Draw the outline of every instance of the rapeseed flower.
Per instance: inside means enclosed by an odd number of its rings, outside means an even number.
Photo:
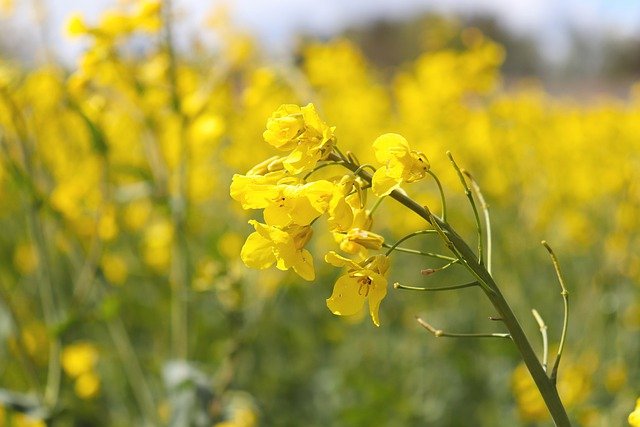
[[[282,229],[274,226],[260,223],[254,220],[248,222],[257,230],[249,235],[241,250],[241,258],[247,267],[258,269],[266,269],[275,264],[278,269],[283,270],[293,269],[296,273],[304,279],[310,281],[314,280],[315,274],[312,255],[304,247],[313,234],[310,226],[291,225]]]
[[[264,140],[274,147],[282,151],[291,151],[282,164],[292,175],[314,168],[317,162],[328,157],[335,142],[334,132],[335,128],[327,126],[319,117],[313,104],[302,107],[294,104],[284,104],[279,107],[267,121],[267,128],[263,134]]]
[[[332,251],[325,255],[325,261],[336,267],[347,267],[348,272],[340,277],[335,284],[331,297],[326,300],[328,308],[336,315],[352,315],[357,313],[363,306],[366,299],[368,299],[370,315],[374,324],[379,327],[379,307],[387,292],[387,281],[385,275],[389,267],[389,258],[385,255],[377,255],[359,264]]]
[[[423,178],[429,169],[430,165],[425,155],[419,151],[411,150],[407,141],[403,136],[393,133],[388,133],[380,136],[374,141],[373,146],[376,158],[383,166],[374,173],[372,183],[372,189],[375,194],[380,197],[387,195],[397,188],[403,183],[409,183],[417,181]]]

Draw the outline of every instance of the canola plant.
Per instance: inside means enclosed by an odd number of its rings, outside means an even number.
[[[372,66],[353,43],[345,39],[302,45],[298,62],[283,65],[262,57],[253,40],[230,25],[222,12],[209,21],[221,44],[215,54],[196,44],[188,52],[175,48],[171,2],[143,0],[107,12],[93,23],[76,14],[68,19],[67,34],[87,44],[75,67],[68,69],[52,60],[30,69],[0,57],[0,250],[4,259],[0,266],[0,425],[204,425],[227,426],[286,425],[544,425],[550,422],[548,393],[557,393],[554,419],[563,426],[557,401],[573,425],[639,425],[637,411],[640,251],[640,89],[631,87],[627,98],[604,97],[586,103],[551,95],[532,82],[505,88],[500,71],[504,50],[473,28],[454,32],[455,46],[444,43],[388,74]],[[494,277],[532,346],[526,364],[515,349],[505,317],[480,296]],[[552,243],[571,295],[568,329],[553,264],[539,241]],[[470,254],[448,251],[449,223],[490,276],[469,277]],[[540,372],[550,376],[556,353],[563,357],[549,390],[540,393]],[[434,335],[493,335],[502,340],[434,339]],[[413,199],[422,217],[392,197]],[[533,354],[540,365],[535,383],[529,375]],[[414,291],[451,286],[459,287],[451,292]]]

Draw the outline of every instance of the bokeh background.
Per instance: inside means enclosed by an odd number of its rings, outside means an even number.
[[[552,423],[514,347],[506,340],[436,339],[415,323],[416,314],[451,332],[500,331],[500,325],[486,319],[495,313],[476,289],[427,294],[391,289],[380,310],[382,326],[375,328],[365,314],[346,319],[332,315],[324,303],[339,272],[322,262],[322,256],[336,245],[320,220],[311,244],[318,278],[309,284],[291,272],[247,270],[238,255],[256,212],[245,212],[229,197],[230,178],[275,153],[261,140],[267,118],[281,103],[315,104],[323,120],[335,127],[340,147],[372,160],[371,142],[383,132],[399,132],[428,156],[448,195],[450,221],[473,243],[474,219],[445,153],[449,149],[480,183],[492,215],[494,274],[539,353],[543,350],[532,307],[546,320],[553,355],[561,333],[562,301],[553,268],[540,240],[550,241],[562,264],[571,297],[570,327],[559,382],[560,393],[576,426],[624,426],[640,392],[640,87],[640,4],[632,1],[505,2],[489,1],[263,1],[209,2],[0,0],[0,405],[0,425],[33,426],[167,425],[178,426],[546,426]],[[395,255],[389,280],[431,286],[468,280],[462,269],[451,268],[426,279],[418,273],[433,260]],[[386,200],[376,212],[375,230],[391,242],[423,226],[419,218]],[[423,182],[406,188],[413,197],[430,206],[440,206],[437,188]],[[411,241],[414,249],[445,251],[427,238]]]

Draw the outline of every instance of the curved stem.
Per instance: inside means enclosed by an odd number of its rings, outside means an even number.
[[[561,289],[561,294],[563,298],[564,309],[563,324],[561,338],[553,368],[550,377],[551,381],[555,384],[557,379],[557,373],[565,342],[568,326],[569,298],[569,293],[565,285],[565,284],[558,260],[553,251],[546,241],[542,241],[542,243],[550,254],[559,282]]]
[[[478,286],[479,285],[477,281],[473,281],[468,283],[456,285],[437,287],[428,288],[418,287],[403,285],[397,282],[393,285],[395,289],[422,291],[430,292],[445,291],[461,289]]]
[[[437,329],[422,319],[418,317],[416,317],[417,322],[423,327],[430,332],[436,337],[443,337],[466,338],[511,338],[510,334],[506,333],[482,333],[478,334],[474,333],[454,333],[446,332],[440,329]]]
[[[472,174],[465,170],[462,171],[469,179],[472,185],[472,187],[480,204],[480,206],[483,212],[485,223],[486,245],[486,263],[488,272],[491,274],[492,270],[492,238],[490,217],[489,212],[488,205],[485,200],[479,185],[475,179]]]
[[[400,252],[408,253],[418,255],[431,257],[444,260],[453,262],[458,261],[456,258],[446,256],[441,254],[429,252],[425,252],[417,250],[396,246],[394,250]],[[381,245],[386,248],[390,248],[393,246],[388,244],[384,243]]]
[[[466,181],[462,171],[457,164],[454,159],[451,153],[448,150],[447,155],[449,159],[457,173],[460,181],[463,186],[465,194],[472,208],[474,215],[477,229],[478,247],[478,259],[480,264],[484,264],[483,251],[483,235],[482,228],[477,207],[471,191]]]
[[[359,176],[360,171],[365,170],[363,169],[368,168],[371,170],[375,173],[376,170],[374,166],[370,164],[363,164],[365,165],[360,165],[354,172],[353,170],[353,175],[357,176],[358,174]]]
[[[434,230],[428,229],[430,230],[422,230],[408,234],[399,240],[389,248],[389,250],[384,254],[387,256],[393,252],[399,244],[408,239],[414,237],[418,235],[429,234],[433,234],[437,232]]]
[[[348,169],[349,169],[353,172],[358,169],[359,165],[356,164],[349,161],[349,158],[343,154],[336,144],[333,148],[334,152],[336,153],[331,153],[328,158],[341,161],[345,164],[353,165],[355,166],[354,168],[348,167]]]
[[[441,219],[446,222],[447,218],[447,210],[446,199],[442,185],[438,177],[430,170],[426,172],[433,178],[436,183],[438,187],[441,199],[442,212]]]
[[[545,372],[547,371],[548,351],[548,346],[547,327],[543,319],[537,311],[538,310],[532,309],[532,313],[535,319],[539,326],[543,344],[543,350],[542,365]]]
[[[370,215],[374,213],[380,205],[382,201],[387,197],[385,196],[378,198],[371,209],[370,208],[369,213]]]
[[[311,175],[317,171],[326,167],[335,165],[339,165],[343,163],[342,161],[338,162],[333,162],[323,163],[317,166],[303,177],[303,181],[306,181]]]

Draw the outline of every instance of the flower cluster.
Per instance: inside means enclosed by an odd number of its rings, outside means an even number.
[[[384,197],[404,183],[414,182],[424,177],[430,166],[424,154],[411,150],[406,139],[396,134],[383,134],[373,144],[377,159],[382,165],[368,182],[353,172],[313,181],[308,178],[316,171],[332,163],[340,164],[336,159],[345,159],[336,146],[335,128],[326,125],[319,117],[312,103],[303,107],[286,103],[277,109],[268,120],[263,137],[266,142],[278,150],[288,152],[283,156],[274,156],[256,165],[243,175],[233,175],[230,191],[231,197],[241,203],[243,209],[263,209],[263,222],[249,220],[255,231],[249,235],[241,251],[241,258],[248,267],[264,270],[274,265],[281,270],[292,270],[305,280],[315,280],[313,257],[305,247],[312,237],[312,224],[321,216],[326,215],[328,227],[341,251],[356,257],[351,260],[331,250],[324,260],[335,267],[348,267],[348,273],[339,278],[327,303],[328,308],[336,315],[349,315],[357,313],[368,298],[370,314],[374,324],[379,326],[378,308],[387,291],[386,274],[390,266],[387,255],[368,256],[369,250],[380,250],[384,244],[384,237],[370,230],[373,224],[372,211],[366,208],[366,191],[371,187],[375,196]]]

